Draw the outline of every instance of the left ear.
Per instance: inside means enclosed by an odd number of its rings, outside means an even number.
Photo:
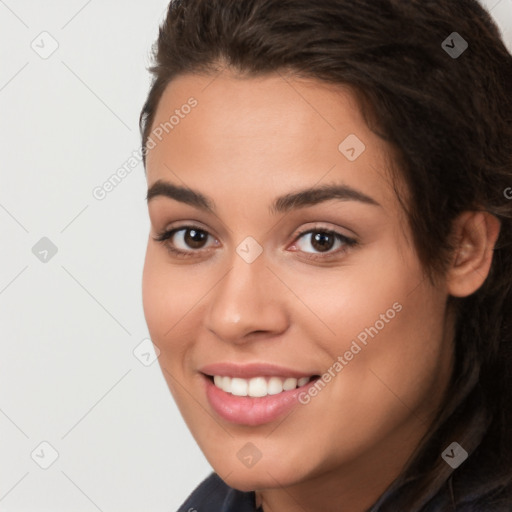
[[[465,211],[454,222],[452,234],[456,242],[453,259],[446,275],[448,292],[451,296],[462,297],[469,296],[481,287],[488,275],[491,266],[495,244],[500,231],[500,222],[498,218],[488,212],[478,211]]]

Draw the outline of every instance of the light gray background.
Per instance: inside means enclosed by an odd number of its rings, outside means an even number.
[[[151,346],[141,306],[141,276],[149,225],[145,202],[146,182],[141,162],[101,201],[91,191],[101,185],[139,149],[138,116],[150,84],[147,70],[150,49],[165,11],[167,0],[126,1],[74,0],[0,0],[0,231],[1,235],[0,294],[0,510],[4,512],[53,511],[95,512],[174,511],[211,469],[183,422],[160,371]],[[508,45],[512,50],[512,0],[488,0],[483,2],[497,19]],[[57,247],[57,253],[43,262],[33,253],[33,247],[45,236]],[[51,56],[45,55],[58,43],[58,47]]]

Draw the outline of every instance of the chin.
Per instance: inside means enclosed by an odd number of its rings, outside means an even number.
[[[265,464],[260,460],[256,465],[251,468],[214,467],[215,471],[222,477],[226,474],[225,482],[231,487],[243,492],[280,487],[287,487],[295,484],[302,479],[292,468],[279,468],[272,464]]]

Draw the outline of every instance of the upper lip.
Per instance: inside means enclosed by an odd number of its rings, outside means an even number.
[[[257,363],[237,364],[230,362],[219,362],[205,365],[198,370],[206,375],[215,376],[225,376],[243,378],[250,378],[262,376],[281,376],[297,378],[310,377],[317,374],[313,372],[308,373],[270,363]]]

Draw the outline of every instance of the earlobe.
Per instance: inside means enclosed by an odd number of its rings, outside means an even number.
[[[488,212],[476,211],[465,211],[454,221],[453,236],[456,241],[453,261],[447,273],[447,285],[449,294],[458,297],[464,297],[472,294],[481,287],[488,275],[492,261],[494,248],[500,231],[500,222],[498,218]]]

